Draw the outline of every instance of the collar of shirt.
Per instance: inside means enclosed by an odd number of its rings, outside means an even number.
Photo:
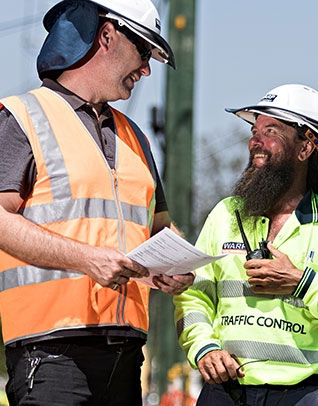
[[[80,109],[89,107],[89,109],[93,112],[92,106],[80,97],[63,86],[57,82],[49,78],[45,78],[41,86],[46,87],[55,92],[67,101],[70,105],[75,111]],[[106,119],[108,119],[112,117],[111,111],[109,106],[105,101],[98,121],[101,123]],[[94,112],[95,118],[96,116]]]
[[[296,216],[300,224],[307,224],[313,222],[317,222],[318,220],[318,194],[315,194],[312,190],[308,190],[306,194],[303,198],[299,203],[295,211]]]

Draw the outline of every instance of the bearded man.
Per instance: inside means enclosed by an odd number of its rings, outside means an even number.
[[[175,315],[179,340],[193,368],[198,368],[205,382],[196,405],[230,406],[237,405],[270,406],[301,406],[318,404],[318,282],[318,254],[314,254],[318,244],[318,168],[317,164],[318,134],[318,92],[304,85],[282,85],[268,92],[257,105],[236,109],[226,109],[252,124],[252,135],[249,144],[250,159],[247,167],[233,190],[233,196],[224,199],[211,211],[197,241],[198,248],[211,255],[223,253],[228,254],[221,259],[197,270],[194,285],[174,299],[176,308]]]

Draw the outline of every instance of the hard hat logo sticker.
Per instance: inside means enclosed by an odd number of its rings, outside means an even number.
[[[267,94],[259,101],[264,101],[273,102],[277,97],[277,95],[273,94],[269,94],[271,93]]]

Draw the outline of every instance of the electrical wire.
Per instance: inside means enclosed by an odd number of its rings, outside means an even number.
[[[213,157],[235,146],[244,142],[250,138],[249,136],[238,140],[238,141],[233,143],[233,142],[227,146],[206,156],[203,157],[195,160],[195,162],[200,162],[206,159],[212,158]]]

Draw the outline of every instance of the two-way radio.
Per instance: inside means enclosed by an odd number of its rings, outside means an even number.
[[[270,253],[267,247],[267,241],[263,240],[258,244],[260,248],[252,251],[243,228],[242,222],[238,210],[235,210],[235,212],[238,224],[243,241],[244,244],[247,252],[246,258],[247,260],[254,259],[267,259],[270,257]]]

